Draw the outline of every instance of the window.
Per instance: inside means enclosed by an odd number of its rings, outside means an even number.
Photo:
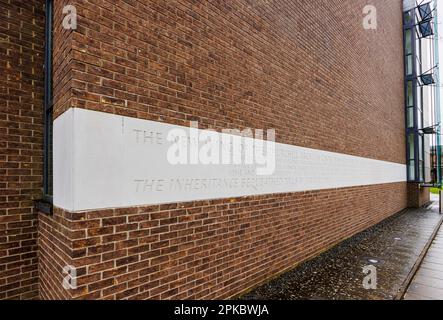
[[[408,109],[407,107],[407,127],[409,128],[413,128],[414,126],[414,109],[413,107],[409,107]]]
[[[415,162],[416,161],[412,160],[410,162],[409,160],[408,169],[408,180],[410,181],[414,181],[415,179]]]
[[[435,83],[435,81],[433,77],[433,74],[423,74],[425,75],[421,75],[420,77],[423,84],[424,85],[430,85]]]
[[[413,83],[412,81],[408,81],[407,84],[407,107],[411,107],[414,106],[414,102],[413,87]]]
[[[415,18],[415,9],[405,13],[404,22],[404,46],[405,68],[405,110],[406,114],[407,166],[407,171],[408,181],[417,181],[420,177],[419,168],[420,162],[418,150],[420,147],[418,143],[417,130],[420,123],[421,116],[420,111],[417,107],[417,104],[421,104],[420,93],[417,89],[417,81],[416,76],[417,72],[417,68],[420,64],[416,64],[416,59],[418,58],[415,52],[416,48],[417,48],[416,39],[415,27],[413,26]],[[419,42],[417,46],[421,46]]]
[[[404,25],[409,25],[413,24],[414,20],[413,22],[413,11],[409,11],[404,13]]]
[[[413,60],[412,55],[410,55],[406,57],[406,74],[408,75],[412,75],[413,71]]]
[[[415,135],[413,134],[408,134],[407,144],[408,154],[408,180],[415,180]]]
[[[419,155],[419,160],[421,161],[425,160],[423,158],[424,153],[423,144],[423,139],[424,139],[422,135],[419,135],[418,139],[419,143],[418,147]]]
[[[428,46],[423,43],[424,38],[428,37],[434,33],[432,18],[432,9],[430,3],[420,5],[404,13],[403,26],[404,33],[405,93],[406,136],[406,147],[407,169],[408,181],[419,183],[425,181],[426,177],[425,173],[426,167],[424,160],[425,158],[425,151],[424,134],[429,134],[424,130],[424,111],[430,102],[428,96],[424,90],[424,86],[434,85],[436,81],[432,72],[427,71],[427,61],[432,62],[433,58],[426,58],[429,54],[433,55],[432,51],[427,50]]]
[[[427,21],[419,24],[419,30],[421,34],[422,37],[428,37],[434,34],[433,31],[431,23],[428,21]]]
[[[407,29],[405,32],[405,49],[406,55],[408,55],[412,54],[412,29]]]
[[[405,32],[405,51],[406,57],[405,55],[406,69],[406,75],[412,75],[413,73],[413,58],[412,51],[413,53],[412,42],[412,29],[407,29]]]
[[[425,3],[427,4],[423,4],[419,6],[418,5],[418,9],[421,19],[424,21],[430,20],[432,17],[432,11],[430,3]]]
[[[416,104],[418,109],[422,110],[423,108],[422,101],[423,101],[422,97],[423,99],[423,87],[418,87],[417,90],[417,104]]]
[[[414,146],[415,146],[414,138],[414,134],[409,134],[408,137],[408,146],[409,152],[408,156],[410,160],[414,160],[415,156],[415,150]]]
[[[417,127],[418,129],[422,129],[423,127],[423,114],[421,110],[417,108],[416,111],[417,109]]]

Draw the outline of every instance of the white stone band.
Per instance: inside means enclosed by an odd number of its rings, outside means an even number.
[[[77,211],[212,199],[337,188],[390,183],[406,181],[406,165],[277,143],[276,148],[276,166],[274,174],[267,176],[256,176],[257,165],[226,165],[184,164],[173,165],[168,162],[167,154],[172,142],[167,142],[167,135],[171,130],[179,128],[189,132],[189,128],[174,125],[75,108],[71,108],[54,121],[54,205],[69,211]]]

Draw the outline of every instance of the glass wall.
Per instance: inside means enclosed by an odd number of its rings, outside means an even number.
[[[423,58],[424,54],[429,54],[429,50],[424,42],[425,39],[421,36],[416,26],[420,22],[416,8],[404,13],[404,39],[405,83],[405,102],[407,154],[407,171],[408,181],[421,182],[425,182],[424,143],[424,136],[422,130],[424,127],[424,110],[427,103],[427,95],[425,88],[419,80],[419,76],[426,72],[427,63]]]

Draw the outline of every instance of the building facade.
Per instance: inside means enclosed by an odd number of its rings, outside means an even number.
[[[418,10],[398,1],[373,0],[367,12],[367,0],[271,1],[144,1],[78,0],[33,1],[0,0],[0,137],[0,299],[208,299],[233,297],[308,259],[409,206],[419,206],[429,201],[430,165],[425,165],[430,144],[417,117],[409,128],[408,108],[418,112],[416,81],[425,70],[408,71],[408,56],[417,54],[409,44],[421,42],[407,30],[417,26],[405,24],[405,11],[420,17]],[[365,26],[365,16],[376,13],[376,25]],[[409,105],[408,80],[412,81],[413,105]],[[235,145],[239,132],[252,133]],[[262,141],[261,129],[269,141],[275,131],[275,143]],[[434,125],[434,118],[425,116],[428,128]],[[224,139],[228,139],[229,152],[222,148]],[[435,101],[435,93],[429,92],[429,101]]]

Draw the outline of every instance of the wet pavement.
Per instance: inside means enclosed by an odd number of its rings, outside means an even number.
[[[439,224],[442,217],[438,212],[438,208],[435,204],[429,207],[420,209],[409,209],[397,214],[343,242],[333,248],[266,283],[239,298],[244,300],[267,299],[281,299],[288,300],[311,299],[345,300],[352,299],[394,299],[399,298],[405,289],[412,275],[412,271]],[[366,275],[363,271],[363,267],[372,265],[376,267],[377,289],[365,289],[363,283]],[[367,274],[373,277],[373,272]]]
[[[406,300],[443,300],[443,227],[440,228],[412,281],[404,298]]]

